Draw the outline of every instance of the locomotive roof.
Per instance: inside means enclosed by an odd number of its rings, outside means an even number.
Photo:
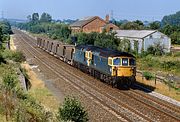
[[[107,48],[102,48],[97,46],[89,45],[78,45],[77,44],[76,49],[87,51],[91,51],[95,54],[105,57],[113,57],[120,56],[135,57],[133,55],[126,52],[122,52],[120,51],[114,50]]]

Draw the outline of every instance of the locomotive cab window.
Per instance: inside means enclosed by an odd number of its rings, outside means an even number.
[[[114,58],[113,61],[113,65],[121,65],[121,59],[119,58]]]
[[[128,66],[128,58],[122,58],[122,66]]]
[[[135,66],[136,64],[135,60],[132,58],[130,59],[129,60],[129,65],[131,66]]]

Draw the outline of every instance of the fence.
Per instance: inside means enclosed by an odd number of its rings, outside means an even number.
[[[174,74],[169,74],[166,76],[161,76],[157,74],[153,74],[151,73],[153,76],[154,83],[156,86],[157,82],[157,81],[164,82],[162,83],[168,84],[169,88],[170,91],[170,88],[176,88],[176,89],[180,88],[180,78],[173,75]],[[142,81],[144,81],[145,75],[144,77],[144,72],[139,70],[137,70],[137,74],[140,74],[141,78],[142,76]]]

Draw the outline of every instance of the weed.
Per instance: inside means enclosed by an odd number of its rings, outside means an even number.
[[[146,80],[150,80],[154,78],[154,75],[152,73],[148,72],[143,72],[143,76],[144,76]]]

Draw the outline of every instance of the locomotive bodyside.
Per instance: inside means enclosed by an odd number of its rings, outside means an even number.
[[[81,45],[81,46],[77,46],[74,55],[74,61],[77,67],[86,72],[90,74],[94,74],[92,75],[97,78],[105,81],[113,85],[117,83],[118,82],[122,82],[119,80],[124,79],[129,79],[125,81],[128,83],[130,83],[135,80],[136,70],[135,61],[135,57],[132,55],[128,53],[124,52],[115,51],[108,49],[93,46]]]

